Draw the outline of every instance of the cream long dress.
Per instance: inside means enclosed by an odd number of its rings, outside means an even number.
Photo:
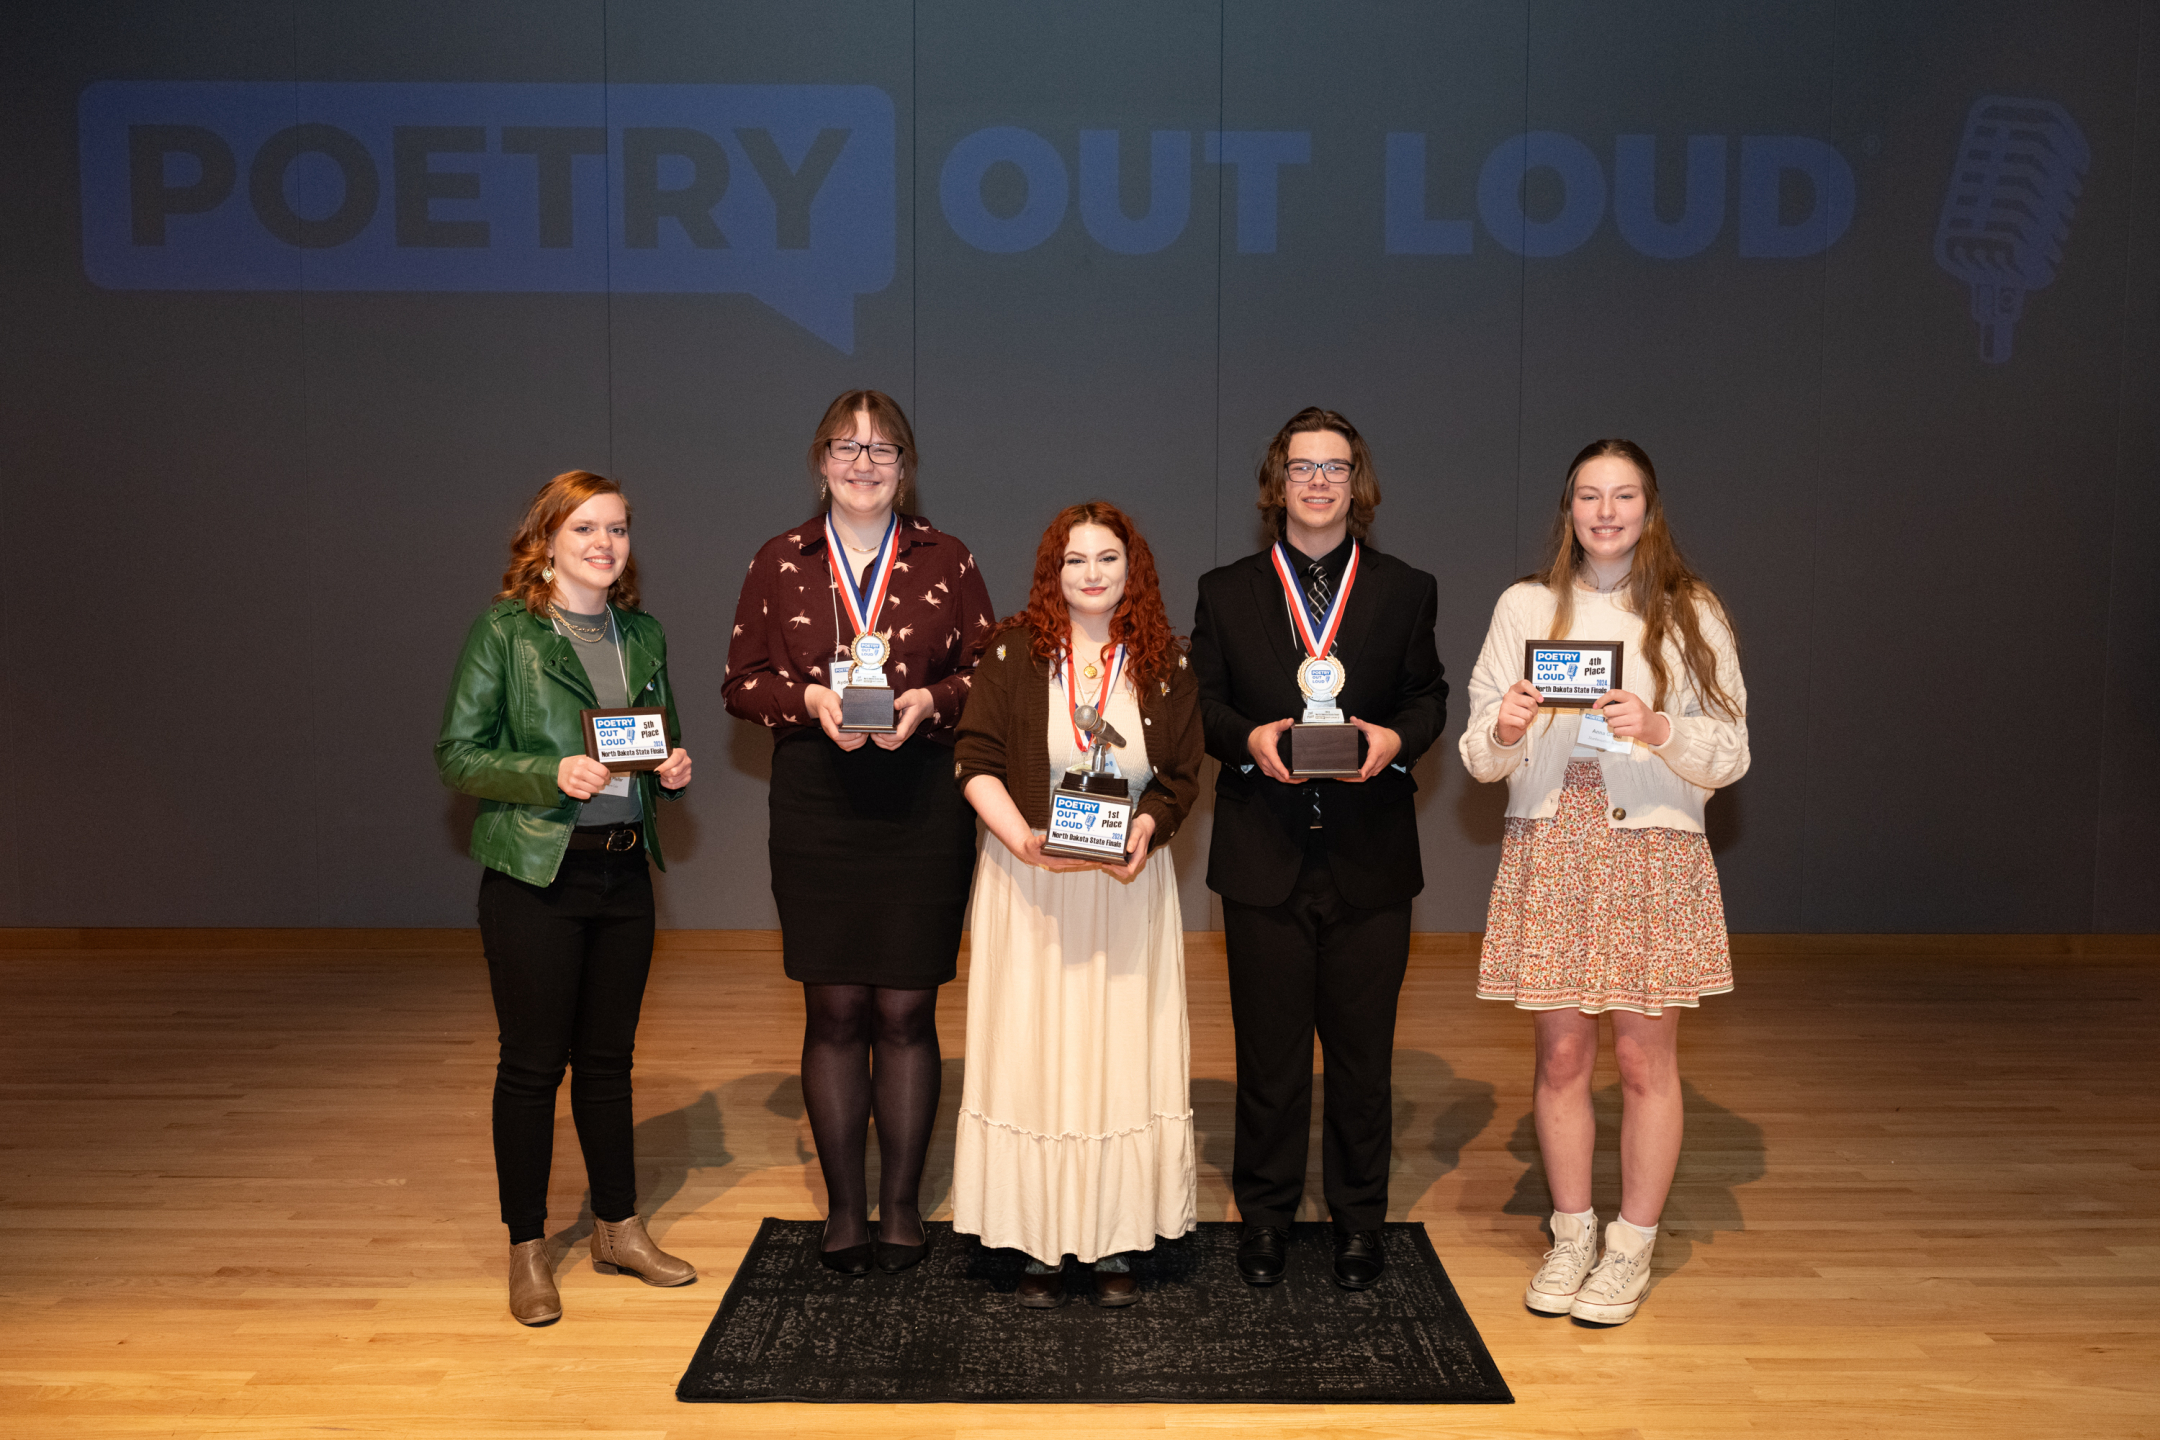
[[[1099,870],[1055,874],[1020,862],[995,836],[985,836],[973,884],[965,1080],[955,1145],[954,1228],[1054,1266],[1068,1253],[1087,1263],[1121,1252],[1151,1248],[1157,1236],[1181,1236],[1195,1225],[1196,1185],[1180,910],[1172,857],[1159,850],[1130,886]],[[1111,726],[1130,742],[1113,753],[1137,797],[1150,779],[1145,726],[1129,684],[1122,684],[1106,710]],[[1051,683],[1049,753],[1055,779],[1079,758],[1061,689]]]

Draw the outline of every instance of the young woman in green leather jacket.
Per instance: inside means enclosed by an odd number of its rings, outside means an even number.
[[[458,662],[434,755],[445,784],[481,799],[470,853],[484,865],[478,913],[502,1042],[493,1099],[493,1135],[502,1217],[510,1232],[509,1298],[513,1318],[532,1326],[560,1318],[561,1306],[544,1238],[556,1092],[569,1069],[572,1113],[591,1185],[594,1269],[635,1274],[650,1285],[680,1285],[695,1279],[695,1268],[654,1245],[636,1211],[631,1075],[633,1042],[653,945],[654,901],[646,856],[661,862],[653,821],[654,801],[687,788],[693,767],[679,740],[661,626],[638,606],[628,505],[612,480],[574,470],[553,479],[534,497],[515,536],[501,595],[474,623]],[[618,778],[584,753],[582,709],[664,707],[671,754],[657,770]]]

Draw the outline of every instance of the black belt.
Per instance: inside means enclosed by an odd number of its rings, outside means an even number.
[[[606,826],[583,826],[574,828],[569,838],[568,848],[573,851],[601,851],[614,854],[628,854],[638,851],[642,844],[641,826],[635,824]]]

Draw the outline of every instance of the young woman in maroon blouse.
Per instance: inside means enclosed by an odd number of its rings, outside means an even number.
[[[822,1259],[843,1274],[902,1270],[920,1259],[926,1245],[917,1196],[939,1094],[941,1058],[934,1022],[937,987],[952,978],[974,862],[974,817],[952,780],[954,734],[975,666],[993,626],[991,600],[968,548],[913,513],[916,444],[897,402],[877,390],[853,390],[833,400],[809,448],[809,469],[819,485],[820,514],[763,545],[752,563],[738,605],[723,692],[728,709],[773,731],[769,853],[788,977],[804,984],[807,1017],[801,1080],[829,1200]],[[851,656],[878,658],[863,634],[882,639],[895,723],[891,732],[842,731],[839,692]],[[877,1235],[868,1229],[865,1169],[866,1126],[875,1112],[880,1153]]]

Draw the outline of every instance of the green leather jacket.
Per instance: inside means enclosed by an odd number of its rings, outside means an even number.
[[[434,753],[440,775],[448,787],[481,798],[469,853],[483,864],[535,885],[552,884],[582,807],[555,783],[559,761],[584,750],[580,710],[599,707],[584,668],[570,644],[516,599],[494,603],[472,625],[456,668]],[[641,611],[616,608],[631,705],[666,707],[671,746],[680,743],[680,729],[666,667],[664,634],[658,621]],[[680,795],[661,786],[650,771],[633,776],[641,804],[645,841],[654,862],[665,868],[654,819],[656,798]]]

